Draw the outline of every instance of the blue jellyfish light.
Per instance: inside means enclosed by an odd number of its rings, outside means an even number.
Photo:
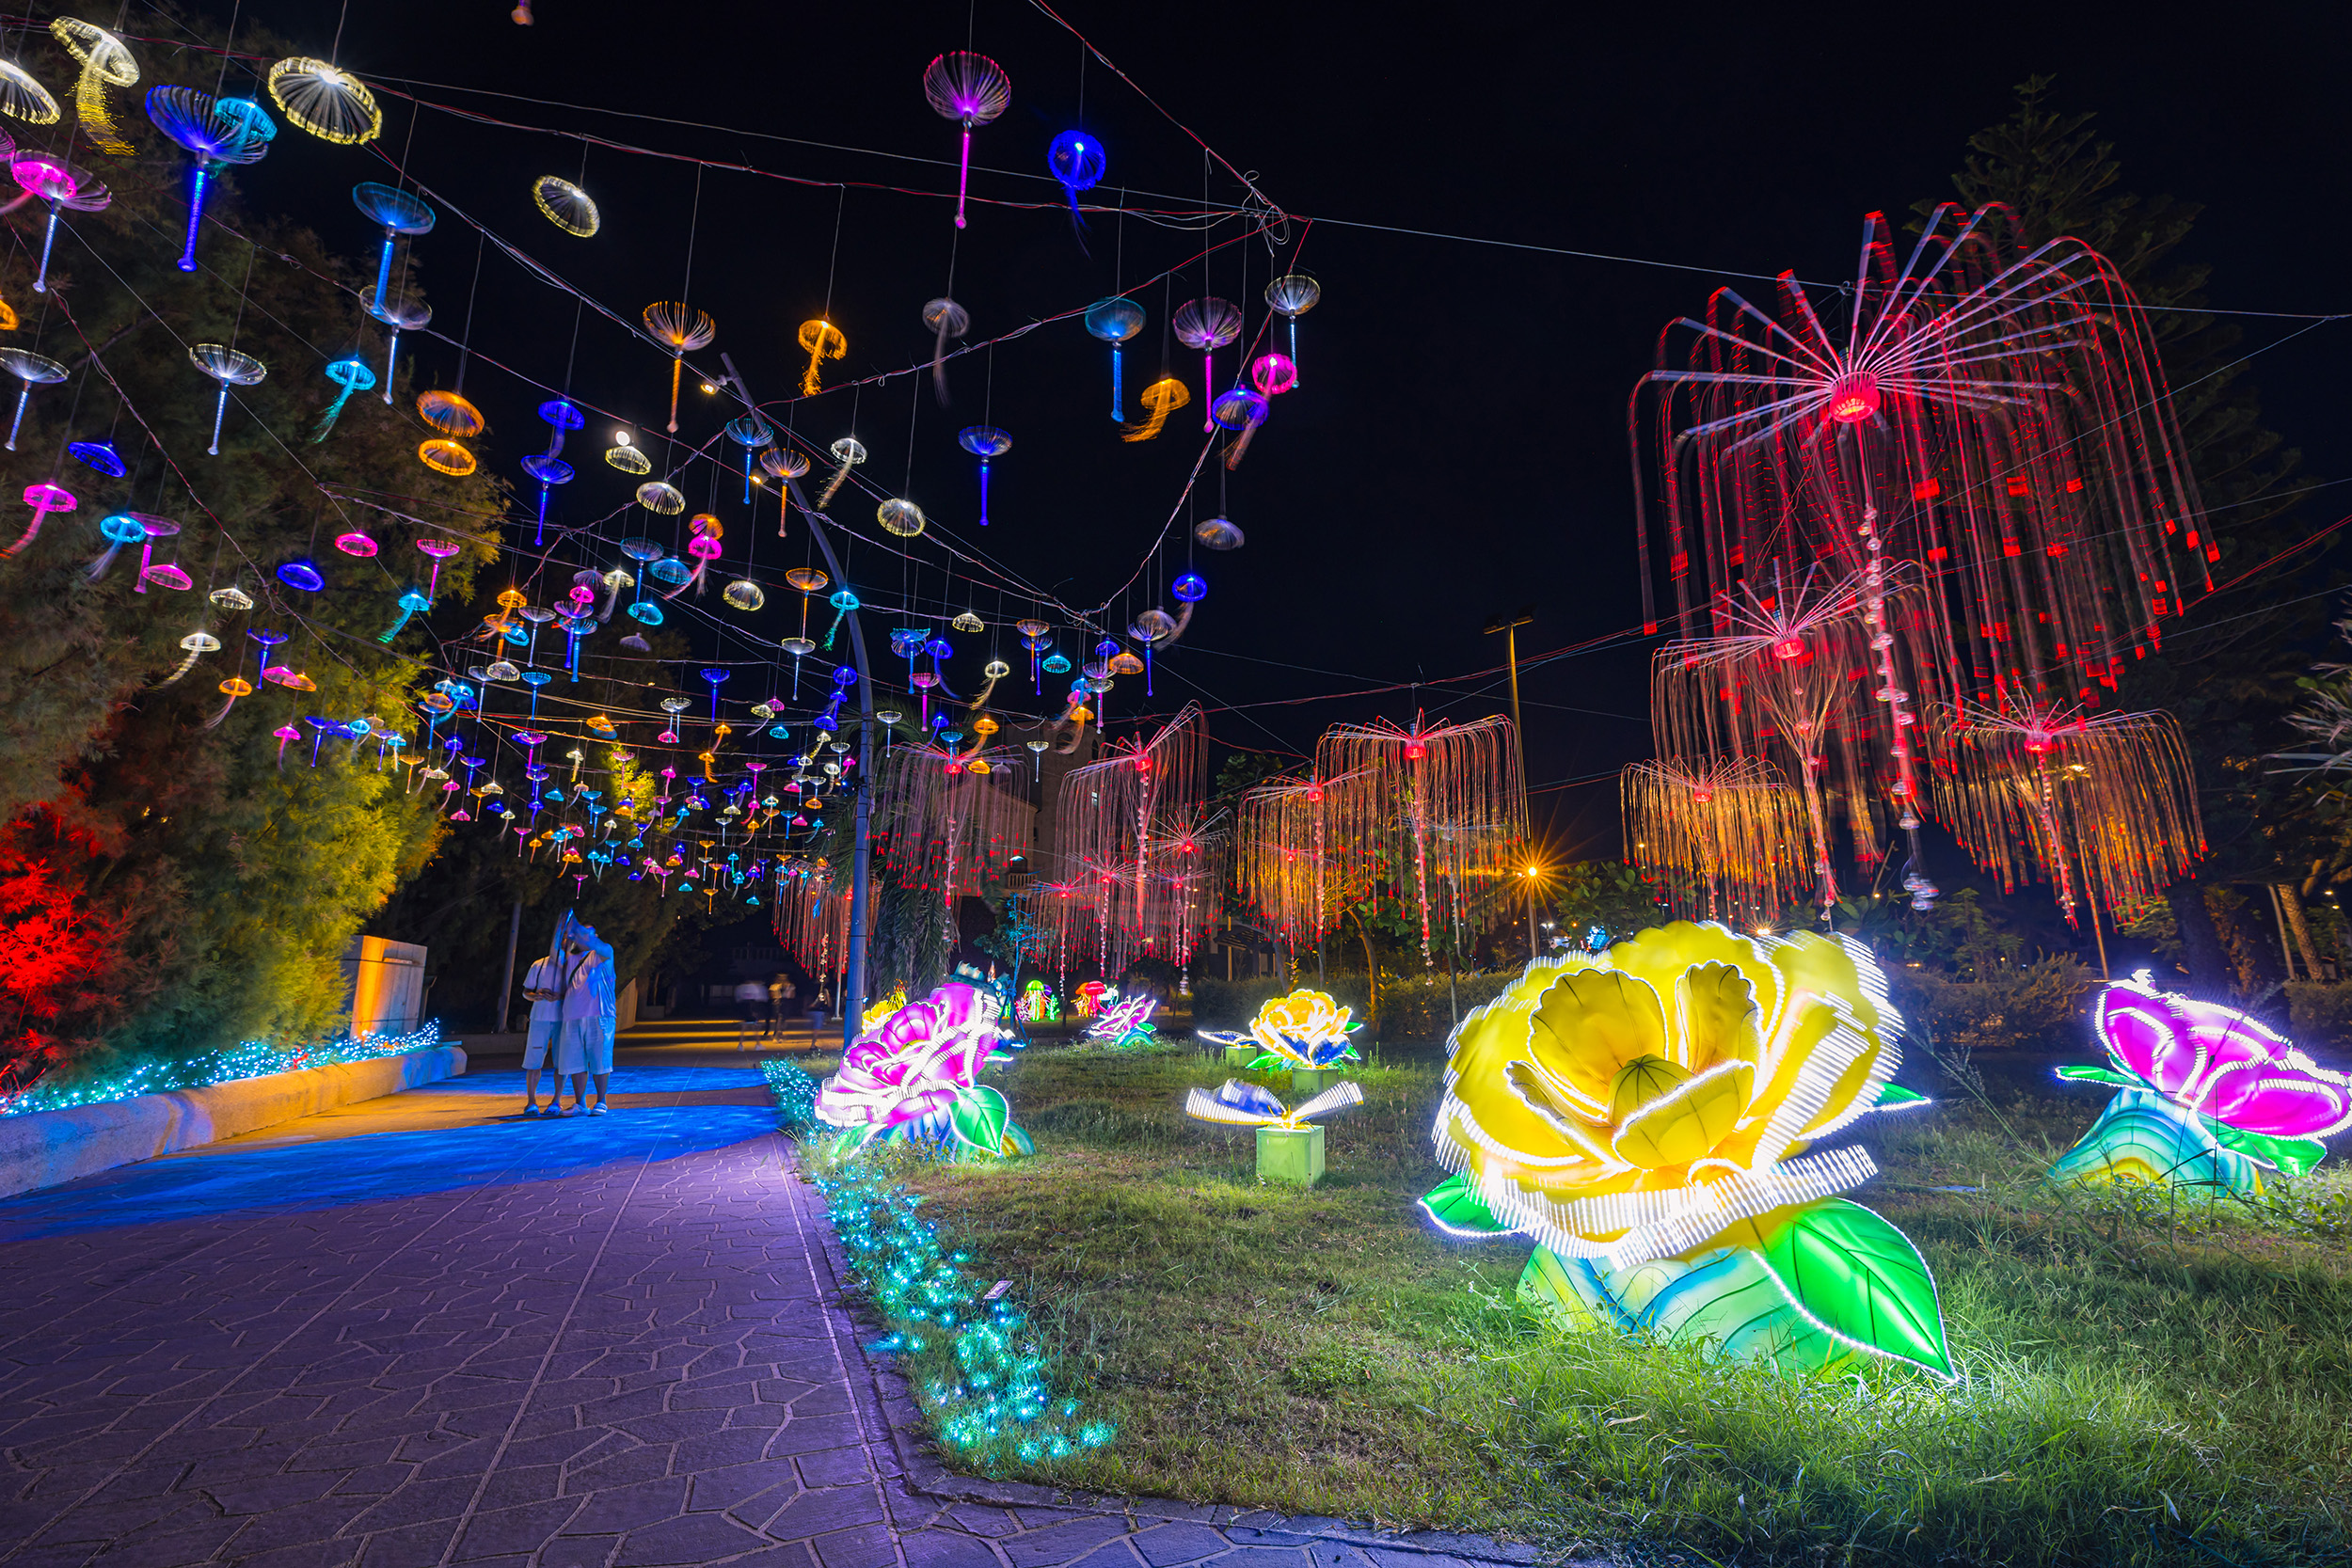
[[[1110,417],[1114,421],[1124,422],[1120,345],[1139,333],[1145,322],[1145,309],[1134,301],[1120,295],[1098,301],[1088,309],[1084,318],[1088,332],[1111,345],[1111,386]]]
[[[965,428],[959,436],[959,444],[978,458],[979,526],[989,526],[988,500],[991,460],[1010,451],[1012,440],[1009,434],[1001,429],[985,425]]]
[[[383,228],[384,239],[373,297],[380,302],[389,298],[391,262],[397,239],[402,235],[420,236],[433,230],[437,214],[421,198],[394,187],[365,181],[354,186],[353,199],[362,214]]]
[[[177,268],[184,273],[197,270],[196,253],[207,187],[215,173],[224,166],[247,165],[261,160],[278,133],[275,123],[255,101],[239,99],[218,100],[194,88],[161,85],[149,90],[145,107],[151,119],[164,135],[195,156],[185,245]]]
[[[774,443],[774,431],[757,414],[746,414],[729,421],[724,427],[726,436],[742,450],[744,481],[743,501],[748,505],[751,500],[755,454]]]
[[[1071,129],[1055,137],[1049,147],[1049,169],[1065,189],[1069,200],[1074,233],[1078,233],[1082,251],[1084,224],[1077,199],[1079,193],[1095,187],[1105,170],[1105,152],[1100,141],[1080,131]]]
[[[553,399],[540,404],[539,417],[551,427],[550,446],[544,454],[528,455],[520,460],[520,467],[541,485],[534,547],[544,546],[544,527],[551,487],[569,483],[576,473],[572,465],[559,457],[567,432],[584,428],[584,415],[565,399]]]
[[[323,372],[341,388],[335,400],[316,426],[310,440],[314,444],[324,442],[334,427],[345,404],[356,393],[371,389],[376,385],[375,375],[365,360],[352,356],[330,362]]]
[[[1179,600],[1187,603],[1197,603],[1205,596],[1207,590],[1205,580],[1196,574],[1186,573],[1174,580],[1170,586],[1170,594]]]
[[[113,478],[122,478],[128,469],[111,439],[92,442],[78,441],[68,444],[68,452],[78,461],[101,474]]]

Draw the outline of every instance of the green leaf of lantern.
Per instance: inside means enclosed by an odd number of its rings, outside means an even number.
[[[1493,1213],[1466,1175],[1457,1172],[1418,1200],[1422,1208],[1442,1227],[1454,1233],[1475,1235],[1502,1235],[1513,1231]]]
[[[1888,1082],[1882,1088],[1874,1109],[1888,1110],[1932,1103],[1930,1097]]]
[[[990,1085],[977,1085],[966,1090],[951,1106],[950,1126],[958,1142],[978,1152],[990,1155],[1000,1154],[1009,1116],[1009,1105],[1001,1092]]]
[[[2150,1087],[2145,1082],[2135,1076],[2097,1066],[2076,1065],[2065,1065],[2057,1069],[2057,1076],[2063,1081],[2098,1083],[2125,1088],[2144,1090]]]
[[[1765,1259],[1801,1309],[1843,1339],[1949,1377],[1953,1376],[1933,1280],[1915,1247],[1897,1227],[1872,1211],[1843,1199],[1833,1198],[1800,1207],[1764,1249]]]
[[[1036,1152],[1034,1144],[1029,1134],[1016,1124],[1007,1123],[1001,1153],[1008,1157],[1016,1156],[1033,1156]]]
[[[2220,1145],[2278,1170],[2290,1178],[2304,1175],[2326,1157],[2327,1146],[2315,1140],[2259,1134],[2235,1129],[2208,1117],[2201,1118],[2206,1129]]]

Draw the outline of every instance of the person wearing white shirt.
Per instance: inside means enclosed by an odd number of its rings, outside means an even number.
[[[526,971],[524,990],[531,1006],[523,1064],[526,1074],[526,1104],[522,1113],[526,1117],[541,1115],[535,1097],[540,1077],[560,1029],[562,1014],[562,992],[556,988],[560,974],[555,958],[544,957],[534,959]],[[557,1114],[560,1110],[563,1079],[560,1070],[556,1074],[547,1113]]]
[[[596,1116],[607,1115],[609,1080],[612,1069],[616,1014],[612,948],[600,941],[593,928],[574,921],[564,931],[561,962],[562,1014],[558,1040],[558,1072],[571,1077],[574,1102],[565,1115],[582,1115],[588,1077],[594,1076],[598,1100],[584,1114]]]

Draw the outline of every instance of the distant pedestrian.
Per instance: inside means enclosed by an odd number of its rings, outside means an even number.
[[[823,1031],[830,1009],[830,1000],[827,989],[820,981],[809,1010],[812,1048],[818,1036]]]
[[[761,1025],[768,1012],[768,987],[760,980],[748,978],[736,985],[734,994],[739,1015],[738,1051],[745,1050],[753,1031]]]
[[[794,997],[794,988],[787,974],[777,971],[767,985],[768,1019],[765,1038],[775,1039],[779,1037],[787,1003]]]
[[[523,1063],[526,1074],[526,1104],[521,1115],[534,1117],[541,1114],[535,1097],[540,1076],[561,1028],[562,1006],[560,942],[547,955],[534,959],[526,971],[524,991],[531,1005]],[[547,1114],[559,1114],[562,1096],[562,1072],[556,1071]]]

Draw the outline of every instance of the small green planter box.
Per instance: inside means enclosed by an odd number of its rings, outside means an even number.
[[[1319,1093],[1340,1082],[1345,1069],[1338,1067],[1326,1069],[1311,1069],[1292,1068],[1291,1072],[1291,1085],[1294,1095],[1302,1097]]]
[[[1228,1044],[1223,1051],[1223,1058],[1226,1065],[1234,1068],[1247,1069],[1260,1052],[1255,1044]]]
[[[1321,1125],[1296,1129],[1261,1127],[1256,1130],[1257,1148],[1257,1176],[1263,1180],[1290,1182],[1311,1187],[1325,1172],[1325,1130]]]

